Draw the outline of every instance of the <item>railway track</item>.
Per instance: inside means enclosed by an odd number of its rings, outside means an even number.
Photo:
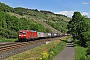
[[[19,48],[23,46],[30,45],[37,43],[48,41],[48,39],[41,39],[43,40],[38,40],[26,42],[16,42],[8,43],[0,44],[0,52],[6,51],[12,49]]]
[[[6,51],[11,49],[18,48],[22,46],[24,46],[28,44],[29,43],[23,43],[15,42],[17,43],[12,43],[4,44],[0,44],[0,52]]]
[[[38,41],[34,41],[26,42],[17,42],[4,44],[0,44],[0,52],[1,52],[13,49],[22,47],[28,45],[32,45],[36,43],[40,42],[39,39]],[[43,42],[45,41],[40,41]]]
[[[14,42],[10,43],[0,44],[0,60],[4,60],[3,59],[18,53],[21,53],[22,52],[36,47],[46,43],[48,41],[50,41],[55,40],[60,38],[58,36],[57,38],[53,38],[43,39],[33,41],[25,42]]]

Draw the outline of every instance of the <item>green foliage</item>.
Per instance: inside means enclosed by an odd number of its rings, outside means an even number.
[[[20,7],[13,8],[3,3],[0,3],[0,37],[5,38],[17,38],[17,34],[19,30],[23,30],[27,29],[31,30],[29,29],[33,30],[47,32],[54,32],[58,31],[60,33],[61,32],[62,33],[66,33],[67,31],[67,23],[69,19],[69,18],[66,17],[66,16],[58,14],[54,14],[53,12],[41,10],[39,11],[36,9],[31,9]],[[18,18],[16,17],[18,14],[19,17]],[[12,14],[9,14],[10,12]],[[6,14],[7,12],[8,14]],[[14,15],[15,14],[17,15]]]
[[[84,38],[87,42],[86,41],[86,46],[89,46],[90,44],[90,31],[86,31],[88,32],[82,33],[84,34]]]
[[[16,13],[20,15],[29,15],[30,18],[33,18],[38,21],[39,20],[46,20],[43,22],[45,22],[49,25],[58,30],[61,32],[67,32],[66,26],[67,24],[67,22],[63,20],[63,17],[62,19],[59,17],[63,15],[57,15],[53,13],[54,12],[40,10],[40,11],[28,9],[19,7],[13,9],[16,11],[13,13]],[[52,21],[52,22],[51,23],[51,21]],[[55,23],[52,23],[53,22]]]
[[[3,12],[0,12],[0,28],[1,26],[0,31],[0,36],[4,38],[17,38],[17,34],[19,30],[25,30],[26,29],[31,30],[29,29],[33,30],[31,29],[38,31],[42,31],[47,32],[47,28],[46,30],[42,25],[37,23],[30,20],[28,20],[24,18],[22,18],[18,19],[18,18],[14,16],[10,16],[10,15]]]
[[[83,35],[82,40],[80,41],[76,39],[75,38],[74,45],[75,45],[75,60],[90,60],[90,28],[88,28],[86,32],[82,32],[82,35]],[[82,44],[83,42],[86,42],[84,43],[86,47],[87,46],[87,49],[82,47],[77,47],[76,45],[80,44],[81,42],[82,41]],[[90,19],[87,18],[86,17],[84,23],[87,23],[88,27],[90,27]],[[84,26],[81,27],[84,27],[85,26],[85,24],[83,24]],[[81,31],[86,30],[86,28]],[[88,23],[87,23],[88,22]],[[77,38],[77,37],[76,37]]]
[[[90,55],[90,46],[88,46],[87,53],[87,55]],[[89,41],[89,43],[90,43],[90,42]]]
[[[87,48],[87,52],[86,50],[87,54],[86,55],[88,56],[88,60],[90,60],[90,39],[88,43],[89,44]]]
[[[48,24],[59,31],[63,33],[66,33],[67,31],[67,22],[65,21],[63,21],[59,19],[60,20],[56,20],[53,18],[45,22]]]
[[[75,46],[75,59],[73,60],[86,60],[86,48],[78,46]]]
[[[14,8],[14,13],[21,15],[28,14],[29,13],[28,9],[27,9],[20,7],[16,7],[18,8]]]
[[[54,14],[53,12],[41,10],[39,11],[45,14],[49,13]]]
[[[85,34],[84,33],[88,31],[88,26],[87,22],[86,22],[84,17],[79,13],[81,12],[74,12],[74,15],[72,16],[72,20],[70,20],[68,26],[67,24],[68,28],[68,33],[70,33],[73,37],[74,41],[75,39],[78,40],[79,40],[79,44],[82,46],[86,46],[85,45],[87,41],[85,38]]]
[[[13,42],[17,41],[17,37],[16,39],[14,38],[15,39],[11,38],[8,39],[0,37],[0,41],[1,43],[6,42]]]
[[[42,22],[45,22],[49,25],[61,32],[64,33],[68,32],[67,31],[67,21],[64,21],[62,17],[62,19],[59,17],[64,15],[57,15],[52,12],[48,11],[41,10],[39,11],[35,9],[35,10],[23,8],[21,7],[16,7],[18,8],[14,8],[14,13],[16,13],[20,15],[29,15],[30,18],[35,18],[33,19],[38,21],[39,20],[46,20]],[[54,23],[53,24],[53,22],[54,22]]]
[[[66,44],[66,43],[62,41],[63,42],[61,42],[56,46],[52,48],[48,51],[50,55],[51,54],[51,50],[54,54],[50,57],[48,58],[52,60],[54,56],[55,56],[59,53],[65,48]]]
[[[43,56],[39,59],[37,60],[51,60],[59,53],[65,48],[66,44],[66,43],[62,41],[54,47],[51,48],[48,52],[44,51],[41,55]]]
[[[66,33],[67,32],[67,28],[66,28],[67,22],[66,21],[70,20],[65,15],[55,14],[53,12],[50,12],[50,11],[44,11],[44,10],[40,10],[39,12],[37,9],[28,9],[28,8],[23,8],[23,7],[16,7],[16,8],[9,7],[9,6],[3,3],[0,3],[0,5],[1,7],[0,8],[1,10],[0,11],[3,11],[3,12],[12,12],[13,13],[19,14],[20,16],[25,16],[29,18],[26,18],[26,19],[31,19],[35,21],[36,20],[37,22],[38,20],[43,20],[43,21],[45,23],[47,20],[49,23],[46,23],[54,28],[63,33]],[[51,31],[54,32],[55,30],[52,30],[52,29],[47,29],[47,31]],[[37,27],[36,30],[38,30]],[[54,22],[53,24],[52,22]],[[40,29],[39,31],[41,31]],[[51,22],[52,19],[52,22]],[[58,21],[56,22],[56,21]],[[54,25],[54,24],[56,24]],[[44,27],[46,27],[44,26]],[[64,21],[65,20],[65,21]],[[3,21],[4,22],[4,21]],[[44,24],[43,24],[44,25]],[[35,26],[35,25],[34,25]],[[42,27],[43,28],[43,27]]]
[[[5,5],[5,4],[0,2],[0,11],[6,12],[10,12],[13,11],[13,8],[12,8],[7,5]]]

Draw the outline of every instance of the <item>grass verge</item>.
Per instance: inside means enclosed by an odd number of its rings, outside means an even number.
[[[86,56],[87,52],[86,53],[87,48],[83,47],[82,48],[79,44],[78,46],[79,42],[80,41],[76,40],[74,41],[72,37],[69,38],[71,39],[74,46],[75,53],[74,60],[90,60],[89,56]]]
[[[89,59],[86,55],[86,50],[88,49],[80,46],[76,46],[74,47],[75,49],[75,55],[74,60],[89,60]]]
[[[11,39],[1,38],[0,36],[0,41],[1,43],[6,42],[13,42],[19,39],[15,38],[17,39]]]
[[[41,46],[35,48],[21,53],[15,55],[5,59],[6,60],[51,60],[61,51],[65,48],[66,44],[64,41],[56,40],[49,43],[50,44],[45,44]]]

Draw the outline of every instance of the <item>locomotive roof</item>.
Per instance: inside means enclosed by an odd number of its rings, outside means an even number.
[[[31,30],[28,31],[32,32],[36,32],[37,31]]]

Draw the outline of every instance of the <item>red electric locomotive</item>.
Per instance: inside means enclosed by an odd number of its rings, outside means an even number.
[[[36,39],[37,37],[37,32],[32,30],[20,30],[18,34],[18,40],[21,41],[27,41],[31,39]]]

